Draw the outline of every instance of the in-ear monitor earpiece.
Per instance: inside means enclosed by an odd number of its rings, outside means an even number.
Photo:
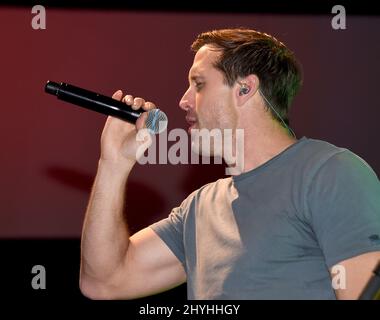
[[[248,93],[250,90],[250,89],[247,85],[243,83],[242,85],[241,83],[241,89],[240,87],[239,95],[241,96]]]

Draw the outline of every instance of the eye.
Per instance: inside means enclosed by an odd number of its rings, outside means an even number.
[[[195,87],[197,91],[201,91],[199,90],[202,89],[202,88],[204,84],[205,83],[199,82],[195,82]]]

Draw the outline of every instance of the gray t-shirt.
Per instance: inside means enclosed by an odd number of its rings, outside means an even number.
[[[380,250],[380,183],[375,173],[363,159],[346,149],[337,147],[325,142],[304,137],[264,164],[241,175],[218,180],[202,187],[188,196],[179,207],[173,209],[168,217],[150,226],[173,252],[183,265],[187,274],[188,299],[335,299],[329,268],[341,261],[363,253]]]

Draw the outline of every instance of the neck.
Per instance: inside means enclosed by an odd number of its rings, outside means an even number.
[[[286,149],[297,141],[297,139],[290,135],[286,129],[276,123],[273,123],[265,128],[263,127],[253,126],[244,129],[244,143],[242,160],[244,158],[244,164],[241,169],[237,170],[232,174],[240,174],[255,169],[268,161]]]

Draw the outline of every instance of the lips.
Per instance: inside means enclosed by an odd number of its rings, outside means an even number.
[[[197,118],[189,116],[186,116],[186,119],[187,123],[191,126],[188,129],[189,134],[191,130],[194,129],[195,125],[196,127],[197,122]]]

